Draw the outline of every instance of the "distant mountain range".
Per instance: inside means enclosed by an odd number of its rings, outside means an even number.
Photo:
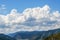
[[[32,32],[25,31],[21,31],[14,33],[6,35],[4,34],[0,34],[0,40],[53,40],[51,39],[56,40],[60,40],[60,29],[53,29],[55,30],[43,31],[30,31]]]
[[[25,39],[34,40],[38,40],[38,39],[42,40],[50,36],[51,35],[55,34],[60,33],[60,29],[55,29],[55,30],[43,31],[34,31],[30,32],[26,31],[22,31],[11,34],[8,35],[10,36],[16,39],[16,40],[19,39]]]
[[[0,34],[0,40],[15,40],[15,39],[9,36],[4,34]]]

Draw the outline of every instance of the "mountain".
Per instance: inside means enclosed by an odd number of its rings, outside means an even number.
[[[32,31],[30,32],[26,31],[22,31],[11,34],[8,35],[14,38],[16,38],[16,40],[19,39],[23,39],[36,40],[40,39],[43,40],[45,38],[49,37],[50,35],[59,33],[60,31],[60,29],[53,29],[55,30],[43,31]]]
[[[42,30],[41,32],[39,31],[34,31],[30,32],[26,31],[24,32],[25,31],[19,32],[18,32],[11,34],[8,35],[10,36],[17,39],[33,39],[35,35],[36,36],[41,35],[42,34]]]
[[[60,33],[58,33],[56,34],[51,35],[48,37],[44,39],[46,40],[60,40]]]
[[[45,34],[44,32],[42,36],[39,35],[35,40],[43,40],[51,35],[55,34],[60,33],[60,29],[54,29],[56,30],[51,30],[45,32]]]
[[[15,39],[9,36],[4,34],[0,34],[0,40],[15,40]]]

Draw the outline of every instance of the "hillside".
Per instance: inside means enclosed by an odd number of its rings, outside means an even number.
[[[48,37],[44,39],[46,40],[60,40],[60,33],[58,33],[56,34],[51,35]]]

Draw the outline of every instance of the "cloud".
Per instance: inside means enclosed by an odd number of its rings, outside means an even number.
[[[2,13],[3,14],[7,13],[6,5],[2,4],[1,6],[0,4],[0,15]]]
[[[55,11],[51,12],[50,10],[51,8],[47,5],[46,5],[42,7],[30,8],[25,9],[22,13],[17,12],[17,10],[16,9],[12,9],[10,13],[6,15],[1,15],[0,13],[0,33],[11,33],[19,31],[46,31],[55,29],[60,28],[60,15],[59,11]]]

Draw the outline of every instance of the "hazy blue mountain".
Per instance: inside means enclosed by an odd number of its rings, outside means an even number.
[[[0,40],[15,40],[15,39],[9,36],[4,34],[0,34]]]
[[[26,31],[21,31],[11,34],[8,35],[10,36],[17,39],[27,39],[34,40],[43,39],[53,34],[56,34],[60,32],[60,29],[53,29],[55,30],[43,31],[34,31],[30,32]]]

